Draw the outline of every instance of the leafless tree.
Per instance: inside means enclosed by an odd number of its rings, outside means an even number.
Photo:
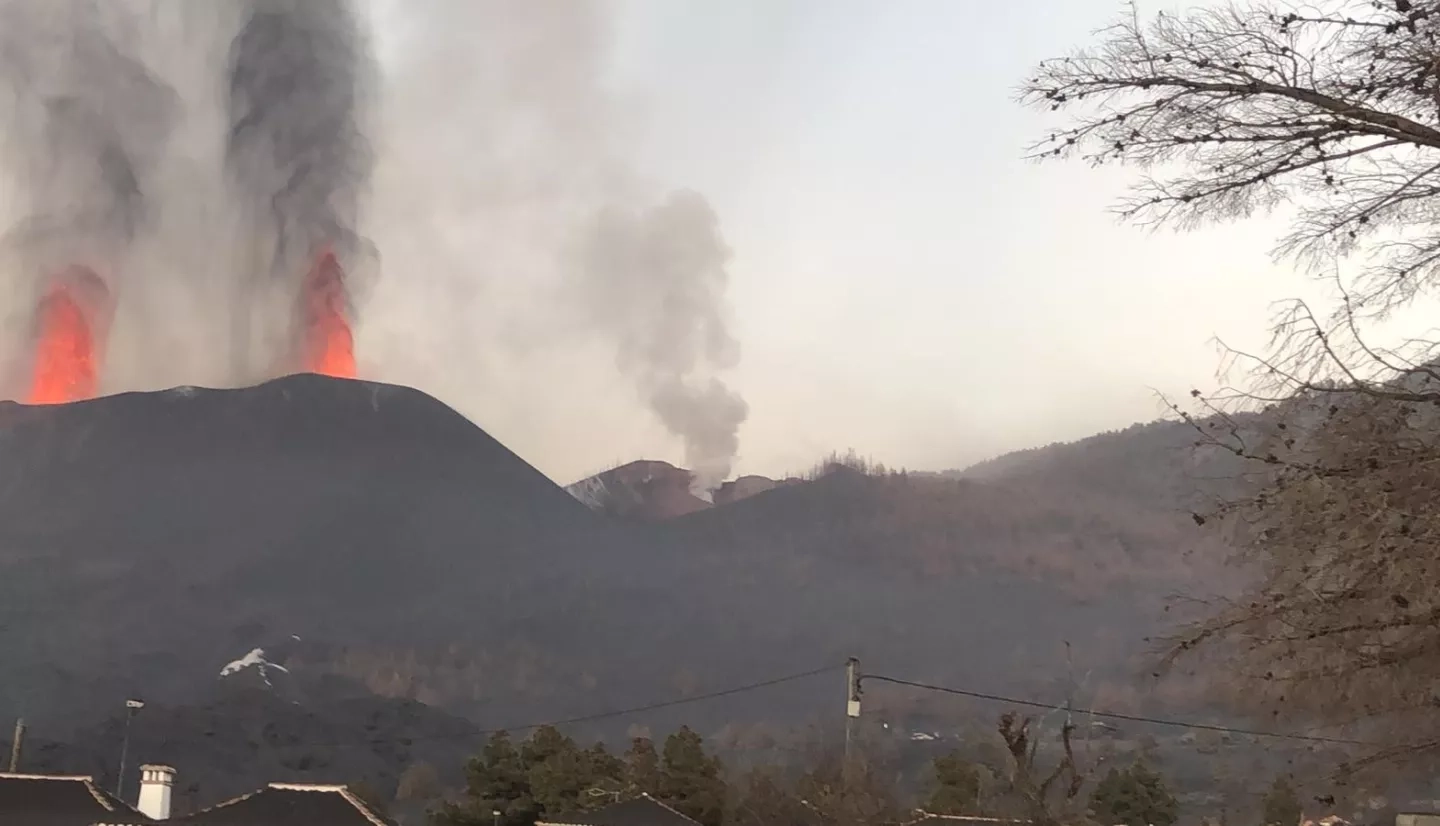
[[[1138,221],[1188,226],[1243,217],[1284,205],[1293,213],[1293,224],[1276,249],[1326,273],[1337,259],[1363,252],[1356,306],[1380,313],[1406,302],[1440,275],[1440,209],[1431,198],[1440,190],[1440,86],[1437,2],[1338,0],[1325,12],[1306,5],[1277,3],[1202,9],[1180,16],[1161,13],[1143,25],[1137,11],[1102,33],[1100,45],[1042,63],[1020,90],[1027,104],[1078,113],[1076,119],[1032,147],[1034,158],[1079,156],[1095,164],[1119,163],[1139,167],[1146,173],[1118,210]]]
[[[1032,728],[1033,719],[1008,712],[999,717],[998,731],[1007,753],[1007,764],[1004,768],[1008,794],[1018,806],[1016,814],[1035,826],[1054,826],[1088,823],[1082,793],[1088,775],[1075,758],[1073,745],[1074,726],[1068,721],[1062,725],[1059,737],[1060,753],[1047,769],[1040,758],[1040,739]]]
[[[1334,281],[1335,307],[1319,314],[1301,301],[1284,306],[1267,353],[1230,353],[1253,370],[1251,383],[1198,399],[1199,412],[1184,412],[1208,445],[1254,461],[1255,471],[1233,498],[1195,520],[1220,522],[1257,577],[1256,586],[1174,640],[1177,655],[1218,647],[1227,658],[1223,672],[1249,699],[1332,723],[1364,722],[1370,760],[1427,754],[1440,747],[1440,518],[1440,383],[1436,341],[1413,339],[1382,348],[1367,341],[1368,325],[1411,303],[1440,279],[1440,2],[1339,0],[1308,4],[1261,1],[1143,19],[1136,10],[1100,34],[1098,45],[1041,64],[1020,91],[1023,102],[1075,116],[1031,149],[1035,158],[1079,157],[1092,163],[1134,165],[1142,176],[1117,211],[1139,223],[1187,228],[1277,211],[1290,221],[1274,252]]]

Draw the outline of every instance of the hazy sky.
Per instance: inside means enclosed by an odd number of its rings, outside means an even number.
[[[694,187],[712,200],[732,250],[730,302],[743,357],[731,378],[751,406],[741,437],[739,471],[772,474],[805,467],[828,450],[852,448],[887,463],[915,468],[952,468],[1007,450],[1075,438],[1157,416],[1153,387],[1172,392],[1213,385],[1218,358],[1211,336],[1249,347],[1262,345],[1271,302],[1306,289],[1288,265],[1274,265],[1267,254],[1278,225],[1266,220],[1181,235],[1120,224],[1106,209],[1123,193],[1126,173],[1068,164],[1035,165],[1021,160],[1024,143],[1047,129],[1047,118],[1016,106],[1012,91],[1034,62],[1079,46],[1123,9],[1118,0],[1040,0],[1026,4],[956,0],[622,0],[605,81],[636,119],[627,147],[644,174],[667,186]],[[504,357],[457,352],[445,372],[417,373],[415,383],[450,402],[562,483],[631,457],[679,459],[679,445],[652,420],[601,355],[576,348],[516,348]],[[408,14],[424,14],[424,2],[406,5]]]

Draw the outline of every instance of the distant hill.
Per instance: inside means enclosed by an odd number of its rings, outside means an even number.
[[[118,714],[124,697],[137,695],[178,716],[212,706],[221,668],[257,647],[286,677],[264,694],[322,715],[310,723],[266,702],[236,714],[279,714],[279,732],[348,729],[359,723],[347,712],[326,716],[330,685],[350,686],[357,702],[427,704],[443,715],[490,728],[585,715],[703,693],[859,657],[871,671],[1043,698],[1064,695],[1066,644],[1084,672],[1086,696],[1114,709],[1196,708],[1192,685],[1151,690],[1145,637],[1166,627],[1165,597],[1173,591],[1225,587],[1220,550],[1174,506],[1183,489],[1180,430],[1159,425],[998,460],[953,478],[871,473],[836,465],[811,480],[749,481],[709,505],[622,519],[590,510],[456,412],[414,389],[299,375],[241,391],[188,389],[124,395],[60,407],[0,406],[0,658],[0,720],[24,713],[39,739],[80,742]],[[829,674],[756,692],[609,719],[590,730],[616,738],[629,726],[833,723],[838,676]],[[649,466],[673,503],[688,473]],[[233,781],[253,785],[282,758],[273,754]],[[213,752],[222,764],[243,751],[229,739]],[[291,752],[243,733],[261,751]],[[365,763],[376,776],[400,763]]]
[[[1209,447],[1196,446],[1201,437],[1193,425],[1175,420],[1139,424],[1076,441],[1013,452],[948,474],[957,477],[986,481],[1021,482],[1055,488],[1081,489],[1154,508],[1188,511],[1201,506],[1211,497],[1233,491],[1246,468],[1244,462],[1232,454]]]
[[[796,478],[777,480],[757,475],[749,475],[725,482],[714,491],[695,490],[695,473],[658,460],[637,460],[599,473],[567,486],[566,491],[594,511],[609,516],[653,522],[661,521],[717,506],[727,505],[782,485],[797,484],[803,480]]]

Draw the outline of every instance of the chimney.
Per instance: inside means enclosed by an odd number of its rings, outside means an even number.
[[[140,791],[137,808],[143,814],[152,819],[159,821],[167,820],[171,813],[172,788],[176,770],[170,767],[161,765],[144,765],[140,767],[141,775]]]

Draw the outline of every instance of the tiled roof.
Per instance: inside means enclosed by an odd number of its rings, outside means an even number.
[[[1024,826],[1030,823],[1028,820],[966,815],[953,815],[933,814],[921,810],[915,812],[915,818],[907,823],[906,826]]]
[[[0,773],[0,823],[30,826],[142,826],[154,822],[97,786],[89,776],[40,775]]]
[[[697,821],[646,795],[634,799],[610,805],[594,811],[561,816],[537,821],[536,826],[698,826]]]
[[[197,826],[353,826],[393,826],[390,822],[375,812],[344,786],[273,783],[265,788],[194,813],[173,818],[168,822]]]

